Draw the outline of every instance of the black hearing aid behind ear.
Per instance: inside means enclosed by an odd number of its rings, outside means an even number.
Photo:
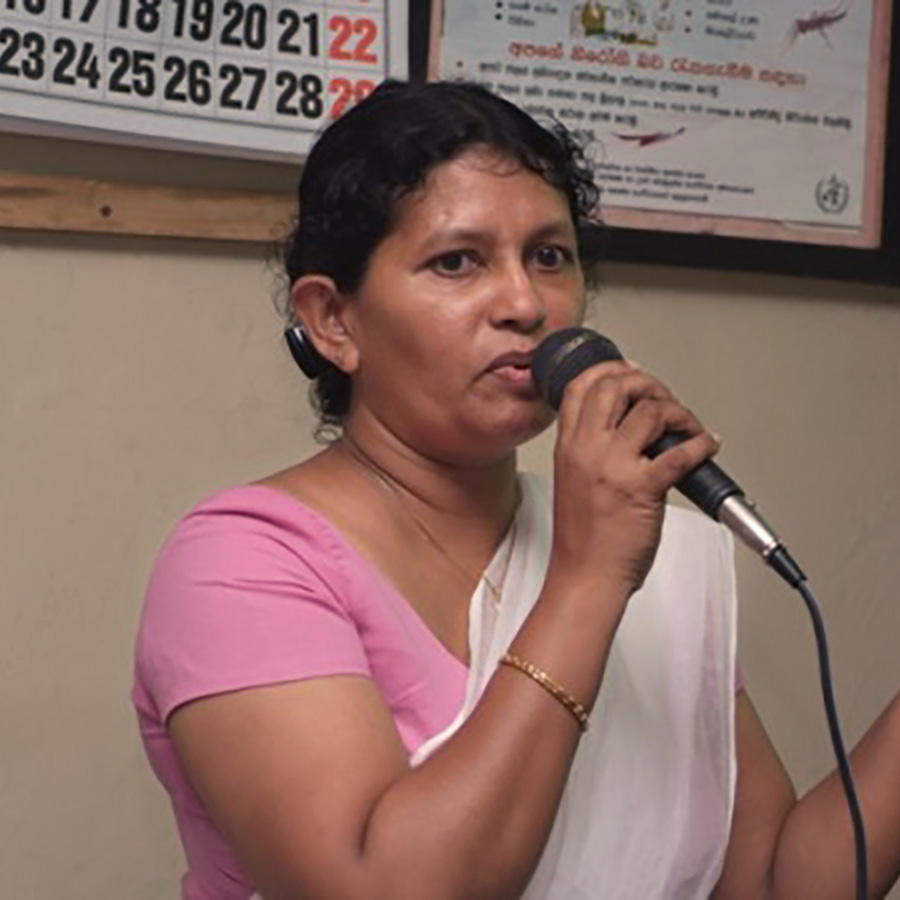
[[[301,324],[294,324],[285,329],[284,336],[291,354],[294,360],[304,374],[310,379],[314,379],[321,375],[325,366],[325,361],[315,348]]]

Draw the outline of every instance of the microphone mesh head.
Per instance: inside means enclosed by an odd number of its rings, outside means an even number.
[[[553,408],[558,410],[562,399],[563,392],[568,383],[589,367],[607,361],[622,360],[622,356],[614,343],[607,338],[588,328],[574,327],[554,332],[542,341],[535,352],[532,364],[532,375],[539,392]]]

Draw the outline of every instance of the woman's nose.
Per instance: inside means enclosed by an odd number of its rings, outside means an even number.
[[[504,267],[495,287],[491,312],[493,324],[499,327],[513,328],[526,332],[534,331],[546,320],[546,307],[539,288],[524,265],[517,263]]]

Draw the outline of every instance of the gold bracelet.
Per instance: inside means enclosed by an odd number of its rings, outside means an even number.
[[[549,693],[569,711],[575,718],[582,732],[587,731],[589,724],[589,715],[584,706],[545,672],[533,664],[508,651],[500,660],[500,665],[505,665],[517,669],[531,678]]]

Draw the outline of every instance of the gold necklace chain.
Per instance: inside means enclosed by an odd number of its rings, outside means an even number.
[[[499,606],[503,586],[508,571],[516,536],[517,521],[514,516],[507,539],[509,545],[505,555],[501,572],[495,584],[484,572],[478,577],[454,558],[410,506],[405,494],[409,491],[404,487],[376,462],[362,450],[356,442],[344,433],[341,437],[341,442],[347,449],[352,459],[368,473],[393,496],[420,533],[435,550],[468,582],[474,580],[477,584],[483,580],[491,596],[492,605]]]

